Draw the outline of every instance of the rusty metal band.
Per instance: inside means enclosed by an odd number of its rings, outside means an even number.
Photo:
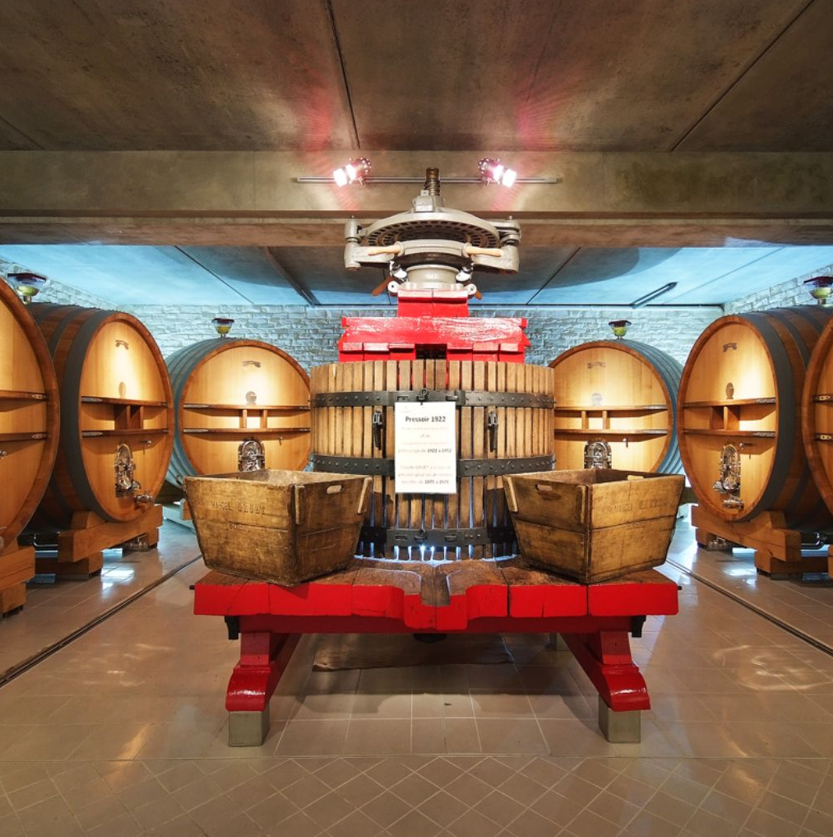
[[[459,529],[411,529],[362,526],[359,542],[376,544],[391,548],[397,546],[402,548],[416,546],[436,549],[498,544],[512,544],[515,540],[514,528],[510,526],[494,527],[482,527]]]
[[[555,405],[555,399],[550,395],[538,393],[470,391],[464,390],[424,390],[330,392],[315,394],[312,400],[313,407],[370,407],[377,406],[388,407],[400,403],[438,402],[453,403],[459,407],[507,407],[552,409]]]
[[[553,470],[555,460],[553,454],[535,457],[500,459],[457,459],[457,477],[498,476],[513,474]],[[395,477],[395,460],[383,458],[362,458],[313,454],[311,458],[313,471],[391,477]]]

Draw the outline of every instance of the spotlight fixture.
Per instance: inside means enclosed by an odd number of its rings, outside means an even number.
[[[361,185],[364,185],[365,180],[369,175],[372,166],[370,160],[365,157],[352,159],[342,167],[333,171],[332,177],[336,184],[340,187],[357,182]]]
[[[212,323],[217,333],[222,337],[226,337],[229,333],[235,321],[233,318],[216,317],[212,319]]]
[[[498,159],[483,158],[479,161],[478,165],[481,181],[486,184],[496,183],[505,187],[509,188],[513,186],[517,179],[517,172],[513,169],[507,167]]]
[[[819,305],[827,305],[829,299],[833,293],[833,277],[829,276],[818,276],[804,281],[803,284],[808,287],[809,292]]]
[[[652,291],[633,301],[630,305],[631,308],[639,308],[644,306],[655,299],[674,289],[678,284],[675,282],[670,282]]]
[[[608,323],[614,335],[618,339],[622,339],[626,334],[629,327],[632,323],[624,318],[619,320],[615,320]]]
[[[30,272],[14,272],[7,275],[13,286],[24,304],[29,304],[32,300],[43,288],[47,284],[48,279],[41,275]]]

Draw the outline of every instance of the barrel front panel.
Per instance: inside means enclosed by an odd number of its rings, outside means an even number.
[[[391,472],[395,454],[394,406],[315,406],[316,393],[440,390],[450,391],[511,392],[552,396],[552,373],[550,369],[508,363],[419,360],[342,363],[315,368],[312,374],[313,410],[313,450],[316,455],[369,460],[371,464],[364,472],[374,476],[374,493],[365,532],[374,534],[363,543],[364,554],[404,559],[441,558],[478,558],[512,554],[515,544],[500,475],[459,476],[456,495],[398,493]],[[459,406],[455,413],[457,450],[459,460],[503,460],[550,456],[553,424],[551,407]],[[442,540],[439,529],[453,539],[460,530],[475,530],[490,542],[448,547],[436,545]],[[400,533],[403,546],[397,550],[389,538],[391,529]],[[372,461],[379,460],[386,473],[373,473]],[[419,548],[421,533],[427,533],[430,546]],[[338,471],[338,462],[325,469]]]
[[[169,360],[177,402],[177,437],[169,477],[173,481],[188,475],[225,473],[238,470],[240,445],[247,439],[255,439],[262,446],[266,468],[301,470],[308,464],[310,445],[309,379],[298,363],[276,347],[254,341],[219,339],[200,343],[176,353]]]
[[[828,528],[831,521],[812,478],[801,438],[801,397],[807,363],[830,312],[807,306],[723,317],[708,328],[694,346],[685,369],[681,386],[680,442],[687,473],[700,503],[711,513],[725,520],[747,521],[766,511],[783,512],[787,527],[809,532]]]
[[[655,366],[636,347],[630,348],[626,342],[599,341],[570,349],[550,364],[555,373],[555,423],[554,446],[557,469],[584,469],[585,446],[591,441],[604,441],[611,447],[611,467],[628,470],[677,472],[680,467],[676,441],[674,415],[677,386],[681,369],[673,359],[656,350]]]
[[[45,343],[23,306],[0,280],[0,400],[0,478],[2,485],[0,492],[0,553],[18,535],[33,513],[45,489],[57,447],[57,429],[58,408],[56,383]]]
[[[54,359],[62,395],[62,421],[61,444],[49,488],[38,513],[37,526],[70,526],[74,512],[89,510],[110,521],[128,521],[140,516],[146,507],[138,500],[155,497],[162,485],[172,447],[172,395],[166,367],[153,337],[140,322],[128,314],[69,306],[39,304],[32,307]],[[129,448],[133,466],[132,479],[117,486],[117,454]]]

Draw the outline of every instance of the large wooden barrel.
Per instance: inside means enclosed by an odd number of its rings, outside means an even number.
[[[302,470],[307,466],[310,451],[309,378],[301,366],[285,352],[267,343],[243,339],[218,338],[203,341],[177,351],[167,358],[174,394],[176,430],[173,453],[168,475],[170,481],[180,483],[184,477],[262,468]]]
[[[11,544],[31,518],[46,489],[56,456],[59,436],[59,404],[57,382],[52,362],[45,341],[30,314],[6,283],[0,280],[0,483],[0,554]]]
[[[676,434],[677,399],[682,367],[680,363],[664,352],[649,345],[628,340],[605,340],[585,343],[569,349],[550,363],[555,379],[555,414],[554,449],[558,469],[578,469],[588,467],[605,467],[646,472],[679,473],[682,466]]]
[[[802,391],[811,353],[832,313],[821,306],[803,306],[721,317],[709,326],[696,342],[685,365],[680,385],[678,431],[683,464],[702,508],[719,519],[742,522],[766,511],[783,512],[787,528],[810,532],[825,529],[833,522],[812,477],[801,437]]]
[[[802,402],[802,426],[805,449],[810,468],[816,484],[829,510],[833,513],[833,319],[831,316],[813,351],[808,368],[804,386]]]
[[[60,444],[54,472],[34,522],[34,526],[70,526],[74,512],[92,511],[106,521],[130,521],[140,516],[162,487],[171,455],[173,414],[171,385],[163,357],[152,335],[140,321],[127,313],[53,304],[34,304],[29,307],[48,344],[55,366],[61,397],[61,425]]]
[[[504,496],[502,474],[553,470],[552,433],[553,424],[552,371],[546,368],[512,363],[433,360],[340,363],[318,367],[312,370],[313,466],[314,470],[374,476],[374,492],[360,546],[363,555],[401,559],[461,559],[505,556],[516,550],[514,534]],[[424,400],[455,403],[456,494],[411,494],[398,492],[395,481],[395,404]]]

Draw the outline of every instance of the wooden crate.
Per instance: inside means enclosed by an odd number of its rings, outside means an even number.
[[[185,488],[204,561],[209,568],[246,578],[271,581],[283,585],[292,585],[344,568],[355,554],[371,483],[370,477],[278,470],[261,470],[208,477],[185,477]]]
[[[531,562],[586,583],[605,580],[638,570],[656,566],[664,562],[674,529],[677,509],[684,483],[683,475],[661,475],[602,469],[544,472],[504,477],[507,497],[522,554]]]

